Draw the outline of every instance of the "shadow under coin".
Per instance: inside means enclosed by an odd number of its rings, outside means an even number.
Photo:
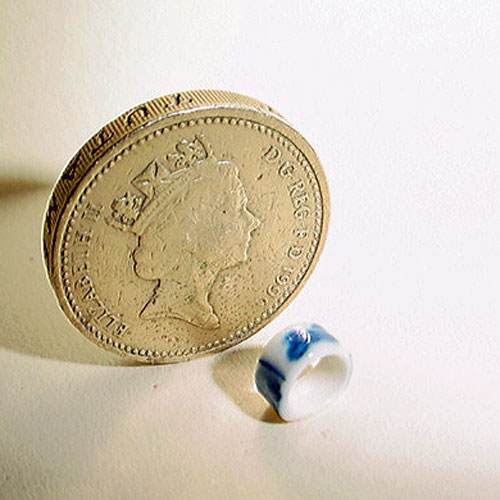
[[[254,372],[258,357],[262,350],[258,348],[250,348],[242,347],[227,351],[216,357],[213,366],[213,379],[226,395],[246,414],[254,419],[268,423],[283,423],[272,407],[259,395],[254,387]]]
[[[98,365],[122,365],[131,363],[99,348],[74,329],[57,306],[57,302],[46,277],[41,251],[41,228],[47,201],[52,187],[47,183],[32,181],[9,179],[0,179],[0,314],[2,319],[0,327],[0,347],[25,354],[64,361]]]

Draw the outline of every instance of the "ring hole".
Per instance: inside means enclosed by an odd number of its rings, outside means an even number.
[[[338,396],[347,383],[350,373],[350,365],[344,357],[333,355],[322,358],[316,365],[310,365],[304,368],[291,388],[288,397],[288,402],[290,410],[297,418],[301,418],[310,414],[322,408],[327,405]]]

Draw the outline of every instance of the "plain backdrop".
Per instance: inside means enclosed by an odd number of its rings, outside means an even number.
[[[494,499],[500,496],[500,264],[500,1],[413,1],[118,1],[0,0],[0,499],[306,499]],[[256,97],[283,113],[314,146],[326,170],[332,193],[332,217],[327,245],[315,273],[291,307],[251,340],[221,354],[177,366],[131,367],[85,340],[63,317],[47,283],[40,254],[41,223],[50,188],[61,169],[85,140],[118,114],[143,101],[172,92],[199,88],[227,89]],[[350,385],[340,403],[310,419],[291,424],[280,424],[252,388],[252,370],[261,345],[277,331],[293,321],[316,320],[341,338],[353,355],[354,371]]]

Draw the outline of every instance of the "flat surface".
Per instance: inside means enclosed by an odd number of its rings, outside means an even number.
[[[417,499],[497,498],[500,487],[500,310],[499,306],[500,72],[500,5],[497,1],[345,2],[217,2],[28,2],[3,0],[0,30],[0,138],[0,499],[276,498]],[[190,88],[223,88],[254,96],[278,109],[310,140],[322,160],[332,189],[332,220],[330,236],[316,272],[291,307],[254,338],[223,354],[176,366],[142,367],[125,365],[80,336],[59,311],[45,278],[40,252],[41,221],[51,185],[61,168],[86,138],[125,109],[155,96]],[[252,388],[252,370],[261,345],[275,332],[291,322],[318,321],[342,339],[353,355],[354,371],[350,386],[339,404],[309,420],[281,425]]]

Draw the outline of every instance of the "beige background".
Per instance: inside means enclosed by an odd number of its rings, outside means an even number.
[[[370,499],[497,498],[500,487],[500,315],[499,311],[500,63],[500,3],[492,1],[271,2],[1,1],[0,102],[0,499],[313,498]],[[292,307],[253,339],[223,354],[176,366],[128,367],[81,337],[60,314],[45,278],[40,255],[40,225],[51,183],[77,148],[105,123],[131,106],[162,94],[195,88],[222,88],[255,96],[281,111],[312,142],[324,164],[332,189],[332,228],[325,252],[315,273]],[[252,388],[252,371],[259,348],[272,334],[292,321],[315,319],[338,335],[352,352],[355,365],[352,382],[341,402],[324,413],[300,423],[279,424]]]

